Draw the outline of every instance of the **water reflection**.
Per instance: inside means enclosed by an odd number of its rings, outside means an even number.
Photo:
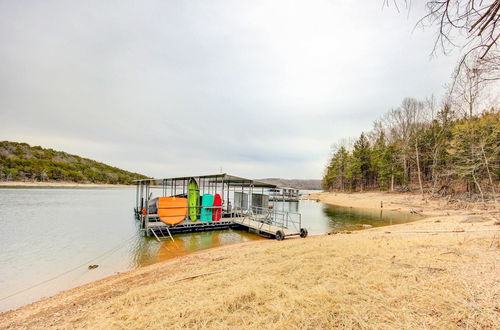
[[[355,230],[364,229],[371,226],[375,227],[380,226],[402,223],[421,219],[421,216],[403,212],[391,211],[387,210],[365,209],[354,208],[329,205],[310,200],[302,200],[297,204],[302,220],[302,227],[306,227],[310,235],[324,234],[336,230]],[[283,208],[287,211],[287,207],[295,208],[295,205],[278,205],[277,209]]]
[[[408,213],[386,210],[366,209],[328,205],[323,205],[323,214],[328,218],[330,229],[335,230],[354,230],[363,229],[369,227],[377,227],[409,222],[421,219],[421,216]]]
[[[133,250],[133,268],[140,267],[182,256],[198,251],[228,244],[232,244],[252,240],[259,240],[263,238],[245,231],[237,230],[225,230],[221,231],[216,231],[192,233],[178,234],[174,236],[174,241],[169,239],[159,242],[155,239],[150,237],[142,237],[136,241]]]

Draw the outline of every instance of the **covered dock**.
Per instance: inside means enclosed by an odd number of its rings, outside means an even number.
[[[136,180],[136,204],[133,211],[140,224],[140,228],[147,235],[155,237],[159,240],[164,239],[172,239],[175,234],[180,233],[237,228],[246,229],[267,237],[272,237],[280,240],[290,236],[307,236],[307,230],[301,227],[301,214],[280,210],[270,198],[270,192],[275,195],[275,191],[279,189],[276,185],[223,173],[208,175]],[[184,201],[184,204],[172,207],[160,205],[161,201],[168,200]],[[174,223],[165,215],[167,211],[171,212],[175,209],[179,213],[174,215],[178,222]],[[206,203],[205,199],[210,200],[210,196],[215,196],[215,201],[212,205]],[[198,202],[195,196],[200,197]],[[183,200],[189,200],[188,204]]]
[[[276,188],[271,188],[270,191],[270,201],[275,201],[294,202],[298,202],[300,198],[300,193],[299,189],[288,187],[278,187]]]

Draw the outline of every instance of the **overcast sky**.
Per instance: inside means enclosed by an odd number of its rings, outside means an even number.
[[[318,1],[38,1],[0,1],[0,140],[18,141],[69,152],[155,177],[204,174],[222,171],[246,177],[320,178],[330,153],[330,145],[343,137],[356,136],[372,127],[372,122],[407,96],[422,98],[442,95],[456,61],[456,56],[430,58],[435,30],[413,30],[415,22],[424,12],[415,6],[410,13],[399,13],[393,8],[382,8],[383,1],[354,1],[340,0]]]

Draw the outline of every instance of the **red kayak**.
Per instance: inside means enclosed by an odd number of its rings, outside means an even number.
[[[215,194],[214,197],[213,209],[212,218],[213,221],[218,221],[221,219],[222,209],[222,200],[220,194]]]

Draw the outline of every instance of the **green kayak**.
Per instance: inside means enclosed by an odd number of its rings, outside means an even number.
[[[188,184],[188,199],[189,213],[189,217],[192,221],[196,221],[198,219],[199,209],[199,200],[200,198],[199,187],[195,179],[191,178]]]

